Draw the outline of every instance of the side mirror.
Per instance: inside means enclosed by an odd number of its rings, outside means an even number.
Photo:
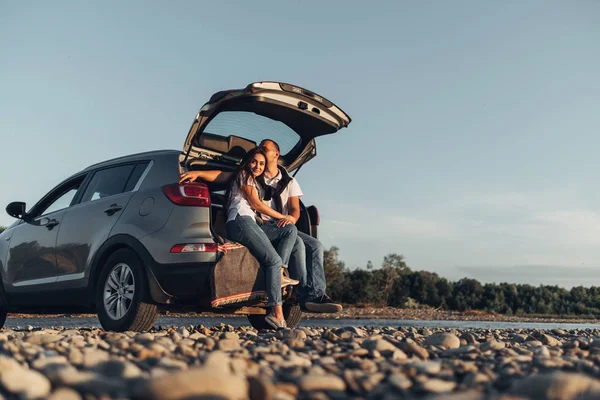
[[[6,208],[6,212],[11,216],[18,219],[22,219],[25,217],[26,213],[26,203],[24,202],[11,202]]]

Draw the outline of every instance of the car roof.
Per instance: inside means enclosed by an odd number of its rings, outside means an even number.
[[[153,150],[155,151],[150,151],[133,154],[119,157],[97,163],[89,166],[81,171],[79,172],[88,172],[95,169],[106,167],[117,164],[151,159],[163,156],[177,156],[182,152],[178,150]]]

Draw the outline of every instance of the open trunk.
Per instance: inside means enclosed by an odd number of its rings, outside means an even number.
[[[264,139],[274,140],[280,147],[280,164],[290,172],[296,173],[302,165],[316,156],[316,137],[334,133],[349,125],[351,120],[347,114],[330,101],[315,93],[297,86],[276,82],[255,82],[242,89],[217,92],[211,98],[199,111],[189,131],[179,160],[181,172],[188,170],[215,169],[226,171],[236,170],[244,155]],[[225,224],[226,220],[225,199],[225,187],[210,183],[212,210],[212,229],[217,239],[222,243],[226,242]],[[300,231],[317,237],[318,214],[314,206],[306,207],[301,201],[301,217],[297,224]]]
[[[314,93],[300,87],[278,82],[255,82],[242,89],[217,92],[211,98],[199,111],[188,133],[180,160],[181,168],[186,169],[194,165],[210,168],[221,165],[225,168],[235,169],[246,152],[254,147],[263,139],[275,140],[281,147],[280,164],[291,172],[299,168],[316,155],[315,137],[334,133],[343,128],[348,126],[351,121],[350,117],[330,101]]]

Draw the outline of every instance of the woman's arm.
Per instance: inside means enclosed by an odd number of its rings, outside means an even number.
[[[253,210],[257,211],[261,213],[269,216],[273,218],[278,219],[286,218],[286,216],[274,210],[265,204],[259,199],[257,191],[255,187],[250,185],[243,185],[241,189],[246,199],[249,203]]]
[[[191,171],[183,173],[180,177],[179,184],[180,184],[186,181],[193,182],[200,179],[206,182],[223,183],[227,183],[231,178],[234,172],[228,172],[217,170],[206,170],[202,171]]]

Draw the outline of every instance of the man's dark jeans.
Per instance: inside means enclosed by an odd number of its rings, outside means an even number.
[[[326,282],[324,270],[324,247],[319,240],[301,232],[298,232],[295,244],[293,248],[289,264],[289,269],[290,277],[299,280],[299,284],[295,289],[298,302],[303,303],[312,299],[323,296],[326,292]]]

